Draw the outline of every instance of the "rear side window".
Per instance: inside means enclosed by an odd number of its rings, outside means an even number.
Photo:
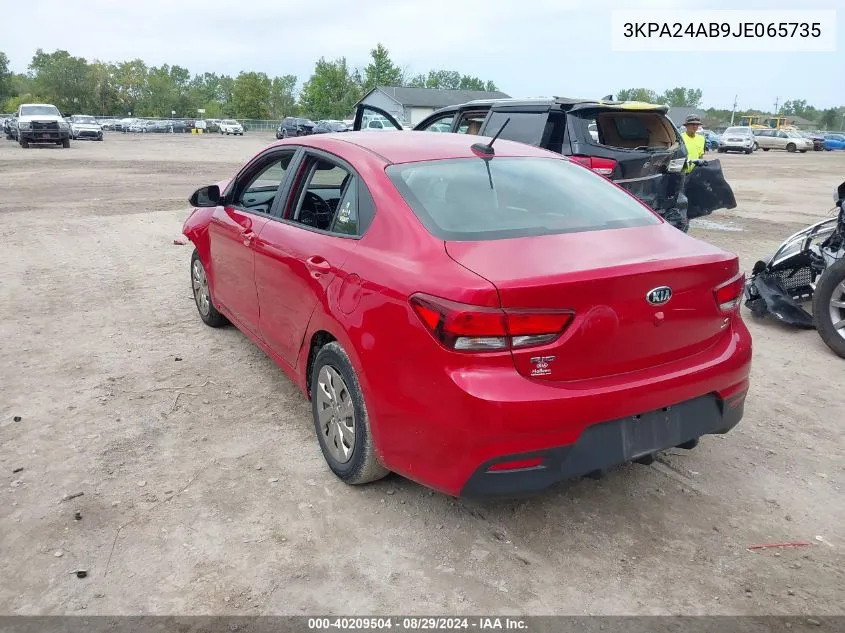
[[[547,122],[549,118],[547,113],[541,112],[499,112],[495,111],[491,113],[484,132],[485,136],[492,137],[497,133],[505,122],[509,120],[508,124],[502,132],[500,138],[516,141],[536,146],[540,146],[543,140]]]
[[[524,157],[520,158],[501,157],[485,161],[479,158],[430,161],[388,166],[386,173],[414,212],[431,233],[441,239],[453,241],[471,241],[547,235],[658,224],[660,220],[640,203],[605,179],[580,166],[561,159]]]

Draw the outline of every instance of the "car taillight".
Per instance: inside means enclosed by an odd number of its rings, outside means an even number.
[[[416,294],[411,297],[410,302],[414,310],[430,332],[447,348],[458,351],[499,351],[515,348],[520,349],[550,343],[559,337],[573,319],[572,311],[556,310],[505,309],[469,305],[423,294]]]
[[[604,176],[610,176],[616,167],[617,161],[613,159],[591,156],[572,155],[570,159],[587,167],[597,173]]]
[[[742,296],[745,284],[745,277],[744,273],[739,273],[726,282],[718,286],[714,290],[714,294],[716,302],[720,310],[724,312],[732,312],[738,309]]]

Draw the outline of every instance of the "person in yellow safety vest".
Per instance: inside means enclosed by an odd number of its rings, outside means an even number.
[[[691,172],[695,165],[694,161],[700,160],[704,157],[706,140],[704,136],[696,133],[701,125],[701,119],[696,115],[690,115],[685,118],[684,125],[685,131],[681,135],[687,149],[688,154],[687,163],[685,169],[687,173]]]

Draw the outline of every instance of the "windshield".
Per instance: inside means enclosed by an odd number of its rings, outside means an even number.
[[[238,125],[238,122],[234,120],[224,120],[222,123],[226,125]]]
[[[29,106],[22,106],[20,110],[20,116],[35,116],[39,115],[60,116],[58,109],[54,106],[50,105],[33,105]]]
[[[388,166],[386,173],[420,220],[433,235],[445,240],[484,240],[545,235],[659,224],[657,217],[628,194],[586,168],[560,158],[496,158],[486,161],[476,158],[431,161]]]
[[[88,116],[76,116],[72,119],[77,123],[90,124],[96,124],[94,117]]]
[[[750,128],[738,127],[730,127],[726,129],[725,134],[740,135],[747,135],[751,133]]]

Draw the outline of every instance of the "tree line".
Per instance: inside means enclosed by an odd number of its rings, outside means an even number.
[[[732,110],[702,107],[702,90],[679,87],[661,93],[645,88],[631,88],[620,90],[614,97],[620,100],[642,101],[652,103],[659,103],[674,107],[702,108],[701,115],[704,117],[705,124],[728,124],[731,120]],[[840,129],[844,127],[845,107],[818,109],[810,105],[803,99],[785,100],[774,114],[776,116],[798,116],[814,123],[823,129]],[[733,113],[737,124],[741,115],[766,115],[770,113],[755,109],[747,109]]]
[[[180,117],[194,117],[199,109],[205,109],[205,118],[278,119],[287,116],[303,115],[316,119],[342,119],[350,115],[356,102],[374,86],[381,85],[474,90],[497,90],[494,82],[451,70],[432,70],[425,74],[412,75],[394,64],[386,48],[379,43],[370,53],[370,62],[362,69],[352,68],[344,57],[333,60],[319,59],[310,77],[300,87],[296,75],[270,76],[264,72],[244,71],[235,76],[207,72],[192,75],[189,70],[178,65],[149,66],[141,59],[113,63],[76,57],[63,49],[49,53],[38,48],[25,73],[11,73],[7,56],[0,51],[0,112],[14,112],[20,103],[47,102],[54,104],[64,113],[83,113],[104,116],[168,117],[173,113]]]

